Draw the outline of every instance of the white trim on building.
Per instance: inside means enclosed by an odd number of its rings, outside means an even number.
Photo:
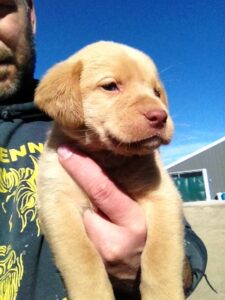
[[[200,150],[195,151],[188,155],[183,157],[184,158],[179,159],[176,161],[168,165],[166,165],[166,169],[168,169],[177,165],[197,155],[211,148],[212,148],[217,145],[225,141],[225,136],[215,141],[204,147],[199,149]]]

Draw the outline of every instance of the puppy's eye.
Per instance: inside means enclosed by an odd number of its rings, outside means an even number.
[[[161,97],[161,93],[159,89],[158,88],[154,88],[154,93],[156,97],[160,98]]]
[[[108,83],[101,86],[104,90],[109,91],[118,91],[119,90],[118,85],[114,82],[110,82],[112,83]]]

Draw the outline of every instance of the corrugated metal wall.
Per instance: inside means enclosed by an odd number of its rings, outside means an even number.
[[[167,169],[170,172],[177,172],[193,170],[202,169],[204,168],[207,169],[208,176],[211,195],[212,198],[214,198],[217,192],[225,192],[225,141],[212,147],[178,164]]]

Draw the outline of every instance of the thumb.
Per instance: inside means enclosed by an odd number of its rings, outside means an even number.
[[[94,206],[104,213],[112,222],[118,225],[125,226],[129,225],[132,220],[136,219],[137,215],[137,211],[139,211],[139,205],[129,197],[120,190],[110,179],[103,169],[90,158],[86,155],[76,150],[71,151],[67,146],[62,146],[58,148],[59,159],[61,163],[64,168],[69,174],[80,186],[84,190],[91,200]]]

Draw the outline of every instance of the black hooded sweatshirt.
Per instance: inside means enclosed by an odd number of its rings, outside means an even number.
[[[43,149],[43,145],[48,129],[51,124],[51,120],[38,110],[33,103],[33,94],[37,81],[34,81],[30,86],[27,92],[22,93],[9,103],[0,103],[0,299],[5,300],[66,300],[66,294],[63,282],[54,264],[53,258],[46,242],[44,238],[41,234],[37,216],[36,199],[36,188],[37,160]],[[185,225],[186,233],[185,237],[186,253],[190,260],[193,270],[201,270],[195,274],[192,288],[187,293],[189,294],[195,288],[205,271],[207,256],[206,250],[203,243],[193,232],[188,224]],[[135,299],[130,295],[126,295],[120,292],[116,293],[118,299]]]
[[[34,106],[33,101],[33,93],[36,83],[34,81],[28,92],[23,94],[23,98],[19,99],[20,102],[13,101],[9,104],[0,105],[0,299],[9,300],[17,299],[22,300],[51,300],[56,299],[63,300],[66,296],[62,281],[55,267],[48,247],[40,231],[37,215],[36,202],[36,188],[37,160],[43,149],[43,142],[46,137],[46,133],[50,125],[51,121]]]

